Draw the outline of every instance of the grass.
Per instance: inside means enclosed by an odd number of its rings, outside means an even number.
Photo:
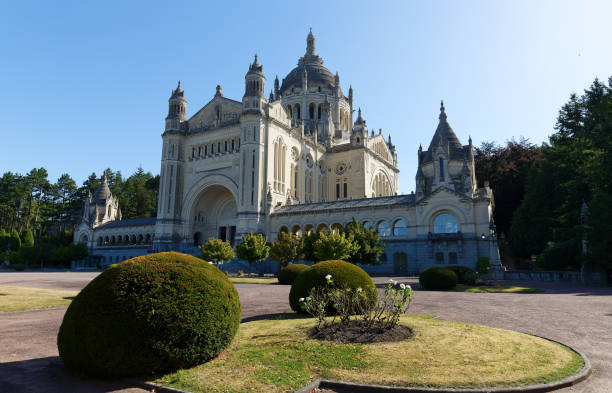
[[[35,309],[42,309],[69,305],[73,297],[77,295],[77,291],[54,290],[46,289],[29,288],[6,286],[0,286],[0,312],[21,311]]]
[[[203,365],[165,375],[154,382],[196,392],[282,392],[293,391],[318,378],[372,384],[403,386],[461,388],[515,386],[549,382],[574,374],[584,365],[582,359],[566,347],[532,336],[512,331],[456,322],[433,320],[431,316],[405,315],[400,322],[414,329],[415,337],[401,342],[360,345],[318,341],[307,338],[306,332],[314,323],[314,319],[291,317],[243,323],[231,346],[217,358]]]
[[[269,278],[249,277],[229,277],[229,279],[232,283],[239,284],[277,284],[278,282],[277,278],[273,277],[274,278]]]
[[[473,285],[468,285],[458,284],[452,291],[462,292],[483,293],[540,293],[544,291],[542,289],[525,287],[516,286],[500,285],[483,285],[479,286]]]

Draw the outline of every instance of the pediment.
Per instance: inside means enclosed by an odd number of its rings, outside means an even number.
[[[237,101],[220,96],[216,96],[204,106],[188,120],[189,125],[191,129],[198,128],[213,128],[225,123],[233,122],[238,120],[242,109],[242,103]]]

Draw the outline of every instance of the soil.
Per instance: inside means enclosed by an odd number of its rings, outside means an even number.
[[[367,328],[362,320],[352,320],[347,324],[336,323],[332,325],[327,325],[320,328],[314,327],[308,331],[309,337],[320,340],[329,341],[334,341],[344,343],[359,343],[363,344],[383,342],[396,342],[408,339],[413,336],[413,331],[409,327],[398,324],[389,329],[383,329],[376,327]]]

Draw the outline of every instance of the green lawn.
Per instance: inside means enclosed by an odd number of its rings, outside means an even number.
[[[540,293],[544,291],[537,288],[521,287],[517,286],[497,285],[482,285],[482,286],[458,284],[453,290],[459,292],[486,293]]]
[[[7,286],[0,286],[0,312],[19,311],[34,309],[40,309],[64,306],[69,305],[73,297],[77,295],[78,291],[53,290],[47,289],[28,288]]]
[[[238,334],[229,348],[212,361],[196,367],[167,374],[154,382],[195,392],[286,392],[295,390],[318,378],[361,383],[403,386],[463,388],[517,386],[554,381],[576,373],[583,365],[583,361],[576,353],[561,345],[529,335],[511,331],[464,323],[435,320],[429,316],[405,315],[400,322],[414,329],[414,338],[399,342],[362,345],[320,341],[307,338],[306,331],[315,324],[312,318],[300,318],[290,315],[285,318],[255,321],[241,324]]]

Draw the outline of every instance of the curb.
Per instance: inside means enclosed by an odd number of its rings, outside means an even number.
[[[579,355],[584,360],[584,366],[579,372],[575,374],[554,382],[517,387],[501,388],[462,389],[446,388],[425,388],[397,387],[377,385],[370,385],[327,380],[316,380],[304,387],[293,393],[313,393],[315,389],[319,388],[324,389],[331,389],[338,393],[541,393],[548,392],[572,386],[577,384],[587,379],[592,373],[591,365],[589,359],[582,353],[574,348],[555,340],[535,335],[531,335],[562,345]],[[157,384],[134,380],[126,380],[130,383],[136,386],[155,393],[193,393],[188,391],[172,388]]]

